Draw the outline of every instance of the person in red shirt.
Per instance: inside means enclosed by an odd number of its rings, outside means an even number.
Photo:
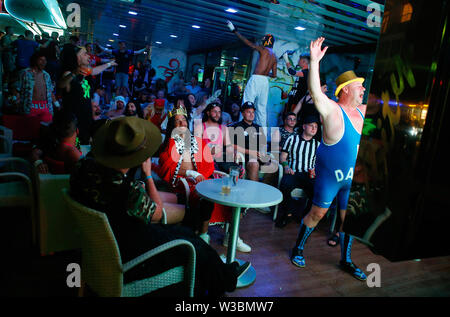
[[[199,138],[192,135],[188,128],[188,118],[187,113],[184,107],[180,107],[169,113],[169,118],[164,142],[161,147],[161,153],[159,157],[159,167],[154,169],[162,179],[172,186],[173,190],[176,192],[184,193],[184,187],[180,185],[179,178],[185,178],[190,186],[189,208],[186,212],[183,222],[186,226],[191,227],[205,242],[209,243],[210,239],[208,232],[209,221],[214,208],[214,204],[199,197],[195,190],[196,184],[205,180],[211,177],[214,171],[214,162],[209,147]]]

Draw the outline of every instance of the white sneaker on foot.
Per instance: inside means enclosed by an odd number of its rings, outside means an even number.
[[[242,239],[239,237],[238,237],[236,246],[236,250],[242,252],[247,253],[251,252],[251,248],[248,244],[244,243]],[[224,238],[223,245],[223,246],[228,247],[228,243],[229,237],[227,233]]]

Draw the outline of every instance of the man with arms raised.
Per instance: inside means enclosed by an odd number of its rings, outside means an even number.
[[[243,103],[250,102],[255,103],[256,107],[255,120],[261,127],[267,127],[267,104],[269,89],[269,84],[268,75],[276,79],[277,73],[277,60],[273,51],[274,39],[273,35],[267,33],[262,40],[262,45],[257,45],[251,42],[239,33],[231,22],[227,20],[227,26],[240,40],[253,49],[258,51],[259,55],[259,59],[255,69],[254,73],[250,78],[244,90]]]
[[[364,78],[357,77],[353,71],[348,71],[340,75],[336,80],[337,87],[335,94],[338,98],[338,103],[330,99],[321,91],[319,73],[319,62],[323,57],[328,47],[322,48],[323,36],[310,44],[311,58],[310,71],[308,80],[311,94],[315,105],[323,120],[323,141],[318,148],[316,155],[316,178],[314,189],[313,205],[310,212],[302,219],[300,230],[296,244],[292,251],[291,262],[298,267],[305,267],[305,260],[303,250],[308,237],[326,213],[335,196],[339,204],[342,223],[339,234],[341,247],[341,258],[340,267],[359,280],[366,281],[366,275],[351,261],[351,249],[354,237],[342,232],[343,224],[357,156],[359,143],[366,109],[366,105],[361,105],[365,89],[362,85]]]

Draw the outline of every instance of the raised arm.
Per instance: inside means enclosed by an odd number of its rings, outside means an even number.
[[[282,56],[286,64],[286,66],[288,69],[288,73],[292,76],[300,77],[304,77],[304,75],[302,71],[295,71],[295,70],[292,66],[289,59],[288,55],[288,51],[282,55]]]
[[[37,19],[33,18],[33,21],[36,26],[41,33],[41,34],[45,32],[39,25],[36,20]]]
[[[297,116],[302,107],[304,102],[307,95],[303,96],[305,97],[302,97],[295,107],[292,109],[292,113],[293,111]]]
[[[310,67],[308,79],[309,89],[312,98],[316,108],[321,115],[324,119],[331,113],[334,108],[333,100],[331,100],[322,92],[320,83],[319,64],[320,61],[323,57],[328,47],[321,48],[323,42],[326,38],[321,37],[312,42],[311,40],[310,47]]]
[[[92,71],[92,75],[94,76],[99,74],[108,68],[112,66],[117,66],[117,63],[114,61],[110,61],[110,62],[98,66],[93,68]]]
[[[231,32],[235,33],[236,36],[243,42],[250,47],[255,50],[258,50],[260,53],[263,49],[263,48],[250,41],[238,32],[236,28],[232,23],[231,21],[227,21],[227,25]]]
[[[140,50],[134,51],[134,55],[138,55],[143,53],[147,50],[149,49],[149,45],[146,45],[146,47]]]
[[[96,43],[101,50],[102,51],[103,51],[109,54],[112,54],[112,49],[110,49],[103,47],[98,43]]]

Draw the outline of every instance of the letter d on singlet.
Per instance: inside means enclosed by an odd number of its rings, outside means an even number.
[[[339,170],[335,170],[335,174],[337,182],[341,182],[344,178],[344,175],[342,171],[338,169]]]

